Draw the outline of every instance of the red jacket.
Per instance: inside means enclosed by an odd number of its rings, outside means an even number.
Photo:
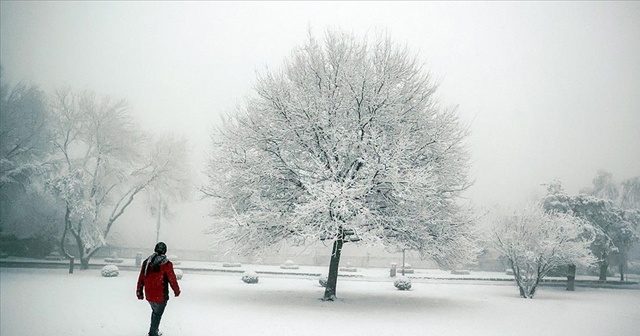
[[[138,280],[136,294],[138,298],[142,300],[145,296],[148,302],[166,302],[169,298],[169,285],[170,285],[176,297],[180,295],[180,289],[174,271],[173,264],[163,255],[158,255],[154,254],[143,262]],[[154,262],[149,264],[150,260],[155,256]]]

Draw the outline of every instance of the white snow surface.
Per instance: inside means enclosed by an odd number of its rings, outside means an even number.
[[[210,274],[185,272],[184,278],[179,282],[183,293],[177,298],[171,297],[161,323],[161,331],[167,336],[265,335],[336,335],[471,335],[566,336],[611,335],[626,336],[637,335],[640,328],[640,290],[579,288],[574,292],[567,292],[561,287],[542,287],[534,300],[518,298],[517,288],[510,282],[466,282],[462,283],[414,282],[411,291],[397,291],[392,280],[379,281],[339,278],[337,292],[339,300],[332,302],[320,301],[324,288],[319,286],[317,277],[301,277],[261,276],[259,284],[247,285],[241,281],[241,274]],[[122,270],[117,278],[100,277],[100,270],[77,271],[73,275],[62,269],[26,269],[0,268],[0,336],[58,335],[63,336],[146,336],[150,315],[150,308],[146,301],[139,301],[135,296],[137,272]]]

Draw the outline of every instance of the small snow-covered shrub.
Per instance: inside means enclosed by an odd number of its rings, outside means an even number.
[[[178,256],[174,255],[169,255],[168,258],[174,265],[180,265],[181,263],[181,261]]]
[[[121,258],[105,258],[104,261],[108,263],[122,263],[123,261],[123,259]]]
[[[182,279],[184,274],[182,270],[180,269],[174,269],[174,274],[175,272],[176,278],[177,280],[181,280]]]
[[[243,274],[242,279],[242,281],[248,284],[253,284],[258,283],[259,279],[258,274],[254,271],[247,271]]]
[[[411,289],[411,286],[412,284],[410,279],[405,277],[399,277],[398,279],[394,281],[394,286],[399,290],[407,290]]]
[[[469,275],[470,273],[470,271],[468,270],[451,270],[451,274],[458,275]]]
[[[109,264],[104,266],[101,271],[101,275],[104,277],[117,277],[119,274],[119,270],[117,266]]]
[[[405,263],[404,267],[402,266],[401,266],[397,269],[397,273],[402,274],[404,269],[404,273],[407,274],[414,274],[415,272],[411,265],[409,263]]]
[[[295,264],[292,260],[286,260],[284,264],[279,267],[282,269],[299,269],[299,266]]]
[[[56,251],[52,252],[44,258],[47,260],[62,260],[65,258],[58,252],[54,252]]]
[[[241,263],[237,262],[223,262],[222,267],[241,267]]]
[[[118,257],[118,255],[114,252],[113,252],[110,257],[105,258],[104,261],[107,263],[113,264],[114,263],[122,263],[123,261],[123,259]]]
[[[322,287],[326,287],[326,286],[328,282],[328,275],[325,273],[323,273],[319,278],[319,283]]]
[[[350,263],[347,263],[346,267],[343,267],[339,268],[339,271],[346,272],[357,272],[357,268],[353,267]]]

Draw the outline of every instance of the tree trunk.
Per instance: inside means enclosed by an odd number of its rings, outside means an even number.
[[[535,294],[537,289],[538,283],[536,282],[537,283],[533,285],[530,290],[528,294],[528,298],[533,299],[533,298]]]
[[[73,256],[67,251],[65,242],[68,231],[68,227],[70,213],[70,209],[68,205],[66,206],[65,217],[65,226],[60,242],[60,248],[63,254],[69,259],[73,259]]]
[[[601,281],[605,281],[607,280],[608,266],[608,262],[605,257],[600,263],[599,276],[599,280]]]
[[[627,259],[628,261],[626,247],[622,246],[619,251],[619,266],[620,280],[621,282],[625,281],[625,272],[627,265]]]
[[[157,242],[161,241],[159,239],[161,224],[162,212],[162,200],[159,196],[158,209],[157,217],[156,232],[156,242]]]
[[[519,268],[516,268],[514,263],[513,260],[509,259],[509,262],[514,275],[514,278],[517,286],[519,290],[520,296],[522,298],[526,298],[526,292],[520,280],[520,277]]]
[[[520,297],[523,298],[527,298],[527,296],[524,288],[519,284],[518,285],[519,290],[520,294]]]
[[[338,272],[341,253],[341,251],[343,244],[342,231],[334,242],[331,257],[327,282],[323,299],[323,301],[334,301],[336,298],[336,289]]]
[[[567,283],[566,290],[569,291],[575,291],[575,285],[576,265],[574,264],[570,264],[569,266],[568,264],[567,277]]]
[[[90,256],[83,256],[80,261],[81,263],[80,268],[81,270],[85,270],[89,268],[89,264]]]

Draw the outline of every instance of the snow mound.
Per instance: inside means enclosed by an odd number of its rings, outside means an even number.
[[[258,274],[254,271],[247,271],[243,274],[242,279],[242,281],[248,284],[254,284],[258,283],[259,279]]]
[[[114,265],[108,264],[110,265],[106,265],[101,269],[101,273],[102,277],[117,277],[119,274],[119,268],[115,265]]]

